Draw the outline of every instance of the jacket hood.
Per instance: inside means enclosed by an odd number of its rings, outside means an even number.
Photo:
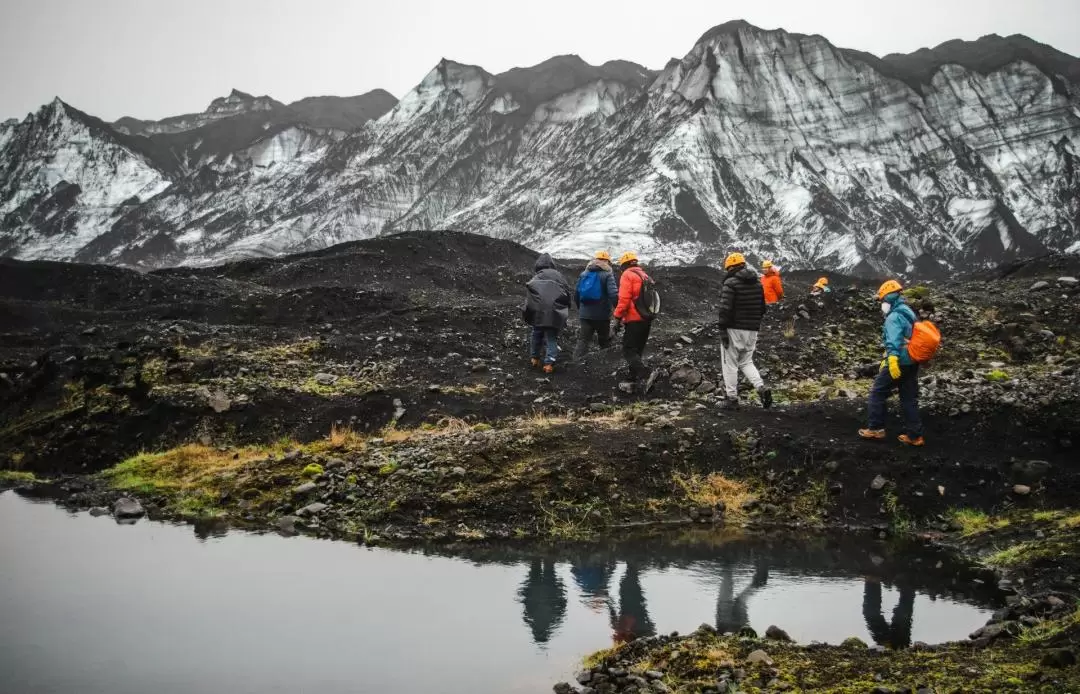
[[[901,305],[906,305],[906,301],[900,292],[894,292],[883,297],[883,301],[887,302],[895,308]]]
[[[538,272],[545,269],[554,269],[555,265],[549,253],[542,253],[537,259],[534,265],[534,272]]]
[[[743,268],[733,272],[728,272],[728,277],[733,277],[743,282],[755,282],[758,278],[758,274],[749,268],[744,266]]]
[[[596,270],[610,272],[612,271],[611,263],[607,261],[598,259],[593,259],[588,264],[586,270]]]

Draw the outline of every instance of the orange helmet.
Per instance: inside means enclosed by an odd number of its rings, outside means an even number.
[[[625,251],[620,257],[618,261],[618,265],[623,265],[630,262],[639,260],[636,253],[632,251]]]
[[[773,267],[773,263],[769,260],[764,260],[761,265],[762,270],[763,269],[769,269]]]
[[[827,277],[822,277],[817,280],[816,285],[819,286],[825,286],[829,284],[829,281]]]
[[[724,269],[726,270],[733,266],[740,264],[745,264],[746,260],[742,253],[734,252],[727,256],[724,262]]]
[[[877,297],[880,300],[889,294],[902,291],[902,286],[896,279],[890,279],[883,283],[878,290]]]
[[[595,253],[594,258],[598,260],[602,260],[610,262],[612,260],[611,256],[609,252],[605,250],[600,250]]]

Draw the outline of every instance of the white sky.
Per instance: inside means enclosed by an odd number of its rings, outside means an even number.
[[[401,98],[443,57],[481,66],[493,73],[536,63],[557,54],[575,53],[595,64],[620,57],[659,70],[670,57],[683,57],[706,29],[740,17],[762,27],[821,34],[837,45],[877,53],[908,52],[955,38],[974,39],[989,33],[1022,33],[1073,55],[1080,55],[1080,0],[670,0],[646,3],[635,0],[542,0],[538,3],[485,0],[0,0],[0,119],[23,116],[56,96],[87,112],[109,120],[128,115],[146,119],[197,111],[234,87],[257,95],[265,93],[285,102],[320,94],[352,95],[381,87]]]

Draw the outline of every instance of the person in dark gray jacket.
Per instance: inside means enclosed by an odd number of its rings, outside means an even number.
[[[545,253],[540,255],[534,266],[534,276],[526,285],[526,300],[523,310],[523,318],[532,328],[530,339],[531,355],[531,362],[534,367],[543,364],[544,372],[549,373],[554,372],[554,365],[559,354],[558,335],[567,322],[571,300],[571,289],[565,278],[556,268],[550,255]]]
[[[595,336],[601,350],[608,348],[611,342],[611,314],[618,300],[618,288],[611,265],[611,255],[606,251],[598,251],[581,274],[575,292],[575,302],[578,308],[579,322],[579,333],[573,356],[575,362],[586,355]]]

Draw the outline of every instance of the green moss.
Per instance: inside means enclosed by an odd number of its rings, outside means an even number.
[[[1004,371],[997,369],[984,373],[984,377],[987,381],[994,382],[1001,382],[1009,379],[1009,375]]]
[[[28,483],[36,481],[36,477],[33,472],[12,470],[0,470],[0,483]]]
[[[1011,567],[1026,563],[1045,553],[1045,548],[1035,542],[1022,542],[989,555],[983,560],[987,565],[1002,567]]]
[[[493,427],[489,424],[485,423],[480,423],[473,426],[472,428],[474,432],[486,432],[492,430]]]
[[[324,470],[322,466],[316,463],[310,463],[304,467],[301,474],[305,477],[314,477],[323,474]]]
[[[982,511],[974,509],[959,508],[950,510],[946,514],[952,525],[958,528],[963,536],[971,536],[991,530],[1000,529],[1010,526],[1010,521],[1005,518],[992,518]]]
[[[902,294],[905,298],[917,300],[921,300],[927,298],[930,293],[930,289],[923,285],[918,285],[902,291]]]
[[[399,463],[394,460],[390,460],[381,466],[378,471],[379,475],[387,476],[392,474],[399,469]]]
[[[350,486],[355,486],[358,482],[358,477],[354,474],[349,474],[345,479],[345,483]]]

